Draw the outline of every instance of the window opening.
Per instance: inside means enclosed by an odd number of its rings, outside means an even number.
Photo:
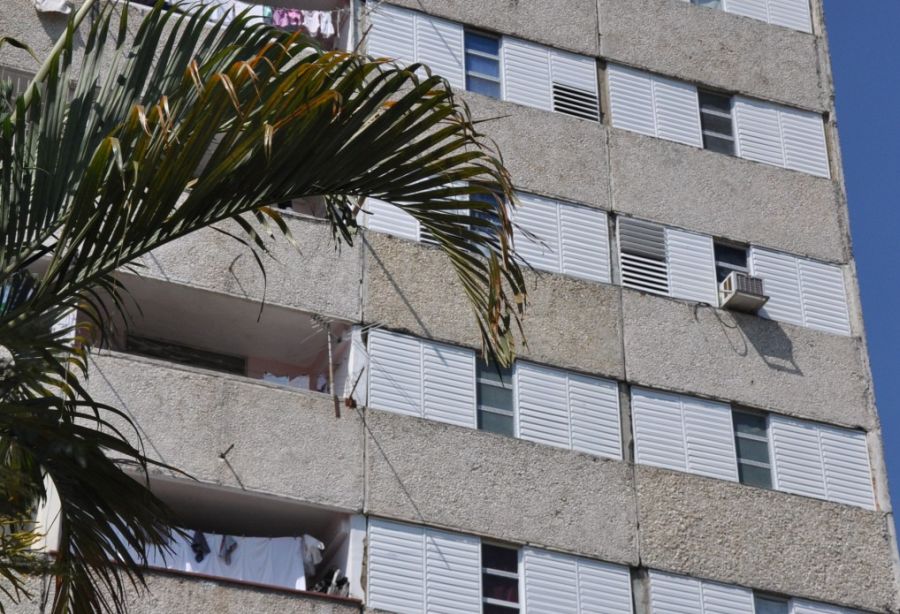
[[[731,97],[723,95],[700,91],[699,96],[700,116],[704,148],[714,151],[731,155],[735,155],[735,143],[731,109],[732,105]]]
[[[502,368],[492,362],[485,362],[478,359],[476,376],[477,390],[477,422],[480,430],[511,436],[515,436],[514,419],[513,390],[513,375],[512,368]]]
[[[501,98],[500,64],[500,38],[475,31],[466,30],[464,38],[465,54],[466,90],[499,99]]]
[[[482,543],[482,590],[483,614],[511,614],[519,611],[518,549],[510,548],[486,543]]]
[[[695,5],[718,9],[722,8],[722,4],[721,0],[691,0],[691,3]]]
[[[747,248],[726,243],[718,242],[714,242],[714,248],[716,272],[717,281],[721,283],[730,273],[735,271],[749,274],[748,257]]]
[[[788,601],[772,597],[755,595],[754,598],[755,614],[789,614],[790,609]]]
[[[736,411],[732,413],[735,432],[735,441],[740,483],[767,488],[772,488],[767,422],[765,415]]]

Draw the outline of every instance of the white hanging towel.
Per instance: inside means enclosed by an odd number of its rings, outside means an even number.
[[[71,5],[68,0],[34,0],[35,9],[40,12],[68,14],[71,12]]]

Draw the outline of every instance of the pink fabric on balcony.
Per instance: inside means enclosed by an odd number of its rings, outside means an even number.
[[[299,30],[322,44],[325,48],[332,48],[337,32],[336,24],[337,16],[336,12],[307,10],[284,8],[272,8],[272,25],[289,30]]]

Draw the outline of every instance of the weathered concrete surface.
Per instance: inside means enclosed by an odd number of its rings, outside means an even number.
[[[898,596],[894,588],[888,515],[882,513],[650,467],[636,466],[636,479],[639,515],[641,562],[647,567],[880,612],[897,612]]]
[[[454,21],[500,33],[507,34],[589,55],[599,55],[597,19],[597,4],[595,0],[555,0],[551,3],[515,0],[482,0],[461,2],[457,0],[391,0],[390,3],[450,19]]]
[[[96,401],[107,402],[127,412],[138,425],[149,455],[188,472],[199,480],[215,484],[237,487],[350,510],[361,510],[363,493],[363,452],[362,423],[354,412],[343,412],[341,419],[334,418],[333,402],[326,394],[286,389],[269,384],[117,353],[105,353],[93,357],[89,389]],[[234,473],[218,458],[232,444],[228,457]]]
[[[817,39],[812,35],[717,10],[711,10],[678,0],[600,0],[601,55],[612,62],[620,62],[678,78],[734,92],[820,111],[828,110],[829,99],[819,79]]]
[[[637,527],[635,523],[632,471],[628,464],[464,428],[374,410],[367,412],[367,513],[523,543],[552,548],[619,563],[636,564]]]
[[[447,258],[440,250],[377,233],[366,233],[365,238],[365,297],[364,320],[420,336],[480,348],[480,337],[471,308]],[[524,327],[529,346],[519,353],[520,358],[611,377],[622,377],[623,371],[619,305],[621,289],[613,286],[582,281],[557,275],[528,273],[529,302]]]
[[[630,383],[707,396],[805,418],[854,427],[876,428],[877,420],[870,393],[870,379],[863,354],[861,339],[830,334],[761,318],[645,294],[626,288],[623,292],[623,304],[626,371]]]
[[[475,120],[492,120],[478,124],[479,130],[496,142],[517,189],[553,197],[557,197],[601,208],[609,208],[606,127],[599,123],[519,105],[468,92],[459,92],[458,96],[469,105]],[[474,2],[465,5],[480,5]]]
[[[29,46],[40,60],[46,58],[56,41],[66,30],[68,16],[52,13],[38,13],[35,9],[33,0],[4,0],[0,14],[0,31],[3,35],[15,38]],[[0,47],[0,64],[35,73],[41,65],[33,58],[26,52],[7,44]],[[76,32],[76,44],[84,42],[83,32]]]
[[[847,234],[840,211],[843,205],[837,185],[830,180],[612,128],[610,144],[612,208],[616,211],[683,228],[829,261],[844,262],[849,258]]]
[[[298,247],[293,247],[285,237],[279,236],[268,242],[275,259],[263,257],[267,278],[263,276],[249,248],[230,237],[211,229],[199,231],[154,251],[143,259],[146,269],[139,272],[146,276],[254,300],[262,300],[264,287],[266,303],[352,320],[359,319],[361,308],[360,292],[361,250],[344,244],[337,249],[329,227],[323,220],[285,216],[285,220]],[[222,227],[240,236],[241,231],[235,223],[227,223]]]

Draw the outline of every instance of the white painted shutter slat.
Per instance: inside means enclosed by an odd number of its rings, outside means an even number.
[[[724,5],[724,10],[736,14],[760,20],[766,22],[768,21],[767,0],[725,0]]]
[[[460,426],[475,428],[476,423],[475,372],[475,353],[471,350],[423,341],[422,347],[423,381],[423,412],[425,418]]]
[[[560,219],[560,248],[563,273],[585,279],[607,283],[611,281],[610,274],[609,247],[607,216],[605,212],[584,207],[560,205],[559,213]]]
[[[553,111],[549,55],[549,48],[511,37],[503,37],[501,52],[503,62],[504,98],[509,101],[548,111]]]
[[[714,248],[712,238],[704,235],[667,228],[665,233],[669,276],[669,292],[671,296],[684,299],[707,303],[714,306],[718,306],[718,290],[716,280]]]
[[[577,565],[575,558],[532,548],[525,548],[523,552],[524,582],[524,611],[533,613],[550,612],[557,614],[578,614]]]
[[[632,614],[631,574],[627,567],[585,559],[578,559],[578,580],[579,614]]]
[[[571,445],[572,449],[604,457],[622,459],[618,384],[613,381],[572,374],[568,374],[569,409],[571,418]]]
[[[818,498],[826,499],[826,489],[825,476],[820,447],[818,430],[815,425],[777,415],[770,415],[769,420],[774,466],[775,489]]]
[[[417,61],[429,66],[434,74],[444,77],[450,83],[451,87],[461,90],[465,90],[464,53],[464,31],[461,25],[442,19],[419,14],[416,18],[416,41]]]
[[[415,218],[398,207],[383,200],[372,198],[367,198],[363,206],[364,214],[362,224],[370,230],[412,240],[419,240],[419,223]]]
[[[851,335],[846,291],[841,267],[798,258],[798,265],[804,321],[806,325],[812,328],[836,334]]]
[[[753,593],[750,589],[734,586],[730,586],[701,580],[701,591],[703,603],[702,614],[754,614],[755,610]]]
[[[558,50],[550,50],[550,57],[551,79],[553,91],[553,106],[555,111],[595,121],[599,121],[599,100],[596,63],[594,59],[589,57]]]
[[[786,27],[803,32],[808,33],[812,33],[810,7],[809,0],[768,0],[769,23]]]
[[[800,325],[804,324],[799,274],[797,269],[796,258],[788,255],[758,248],[750,247],[750,258],[752,274],[764,279],[764,292],[770,298],[763,308],[759,310],[759,315],[776,320]]]
[[[558,447],[570,448],[570,439],[569,414],[567,404],[567,378],[563,372],[523,362],[517,362],[515,371],[516,383],[518,434],[520,438]]]
[[[684,416],[684,427],[686,442],[687,470],[692,473],[730,481],[738,481],[737,465],[731,409],[729,405],[687,397],[682,397]]]
[[[816,113],[781,107],[779,111],[781,124],[781,132],[784,145],[785,167],[791,169],[826,178],[830,177],[829,160],[822,116]]]
[[[377,58],[385,57],[398,60],[401,65],[407,65],[416,62],[415,41],[416,43],[415,22],[416,16],[414,12],[382,3],[370,15],[371,25],[367,39],[367,54]]]
[[[638,463],[682,471],[687,471],[686,450],[681,402],[677,396],[639,388],[632,388],[632,416],[635,444],[635,461]]]
[[[369,405],[374,408],[381,409],[407,415],[422,416],[422,380],[421,347],[420,341],[412,337],[376,330],[369,333],[368,345],[369,353]]]
[[[653,76],[653,90],[657,137],[697,147],[703,146],[699,112],[698,92],[695,86],[685,83]]]
[[[843,607],[813,602],[797,599],[792,599],[790,614],[863,614],[861,611]]]
[[[864,432],[820,425],[820,433],[827,494],[829,500],[874,510],[874,497],[866,437]]]
[[[651,74],[611,64],[607,68],[610,102],[611,119],[613,127],[632,131],[649,136],[657,136],[653,100],[653,84]]]
[[[778,109],[773,105],[740,97],[735,97],[733,107],[737,149],[737,156],[747,159],[783,167],[785,163]]]
[[[559,210],[557,201],[522,192],[519,196],[521,206],[514,211],[514,221],[522,229],[515,229],[514,239],[517,250],[526,263],[537,269],[552,272],[561,272]],[[523,230],[533,235],[528,237]]]
[[[650,609],[652,614],[703,614],[700,581],[690,578],[651,570],[649,574],[650,582]]]
[[[425,609],[425,579],[424,532],[422,528],[376,519],[370,519],[368,535],[368,571],[367,603],[370,607],[401,614],[421,614]]]
[[[667,295],[669,291],[669,284],[666,251],[665,229],[660,225],[629,218],[619,218],[617,226],[618,242],[620,254],[621,282],[624,286],[653,293]]]
[[[428,614],[481,614],[481,576],[480,543],[479,538],[431,529],[427,529],[425,536],[426,601]]]

